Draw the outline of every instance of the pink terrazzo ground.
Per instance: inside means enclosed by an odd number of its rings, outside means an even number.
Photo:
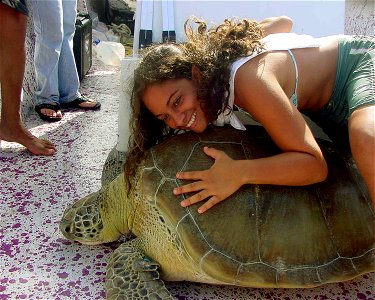
[[[34,134],[48,138],[57,145],[58,153],[52,157],[33,156],[16,144],[2,142],[0,154],[0,289],[0,300],[7,299],[105,299],[104,280],[107,262],[116,245],[86,246],[66,241],[59,232],[58,224],[65,207],[73,201],[97,190],[100,186],[101,170],[107,156],[117,140],[117,115],[119,95],[119,69],[104,66],[95,60],[95,64],[83,82],[82,92],[102,102],[102,110],[97,112],[85,112],[81,111],[67,112],[62,121],[52,124],[43,123],[33,112],[25,121]],[[187,283],[168,283],[172,293],[179,299],[205,299],[209,300],[234,299],[375,299],[375,274],[371,273],[348,282],[328,285],[313,289],[295,289],[291,290],[277,289],[250,289]]]

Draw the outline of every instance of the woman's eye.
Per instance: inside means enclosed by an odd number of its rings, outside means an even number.
[[[166,122],[168,119],[168,115],[165,115],[161,120],[164,122]]]
[[[181,102],[181,97],[178,97],[173,104],[174,107],[178,107]]]

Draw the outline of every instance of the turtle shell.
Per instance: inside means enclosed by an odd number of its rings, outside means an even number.
[[[321,183],[308,186],[296,187],[265,185],[246,185],[230,197],[203,214],[198,214],[197,210],[201,203],[184,208],[179,205],[181,198],[172,195],[172,188],[188,183],[176,179],[175,175],[178,171],[201,170],[209,168],[214,160],[203,153],[203,146],[214,147],[225,152],[234,159],[252,159],[270,156],[280,152],[264,130],[258,126],[251,126],[245,131],[240,131],[229,128],[212,128],[201,134],[187,133],[176,136],[153,148],[147,157],[142,178],[144,198],[154,199],[156,207],[169,227],[176,230],[179,241],[187,255],[200,267],[202,272],[220,282],[245,286],[280,287],[309,287],[331,282],[347,280],[364,273],[374,271],[374,214],[368,193],[351,158],[347,158],[334,149],[332,143],[323,140],[319,141],[329,167],[328,179]]]

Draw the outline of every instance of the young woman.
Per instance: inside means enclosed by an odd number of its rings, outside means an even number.
[[[196,27],[185,25],[187,42],[182,44],[155,45],[148,49],[135,73],[131,140],[125,168],[127,176],[131,175],[143,156],[144,151],[161,141],[167,135],[174,132],[170,129],[189,130],[199,133],[205,130],[209,124],[220,125],[227,123],[239,129],[245,129],[233,113],[233,105],[245,111],[263,125],[282,153],[271,157],[249,160],[233,160],[224,153],[213,148],[204,148],[204,152],[216,161],[209,170],[177,173],[177,178],[195,181],[173,190],[175,195],[192,192],[197,193],[181,202],[182,207],[206,200],[198,211],[202,213],[232,194],[244,184],[307,185],[322,181],[327,177],[327,166],[321,151],[301,112],[309,116],[339,145],[349,140],[352,154],[369,190],[373,203],[375,199],[375,74],[375,39],[369,37],[335,36],[316,39],[289,33],[274,34],[264,37],[262,25],[254,21],[244,19],[239,21],[227,20],[217,27],[207,30],[205,22],[195,19]]]

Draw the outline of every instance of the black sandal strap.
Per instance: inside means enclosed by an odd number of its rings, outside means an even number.
[[[40,112],[42,108],[43,109],[50,109],[55,111],[56,113],[59,110],[61,110],[60,105],[57,103],[41,103],[43,104],[39,104],[35,106],[35,110]]]

